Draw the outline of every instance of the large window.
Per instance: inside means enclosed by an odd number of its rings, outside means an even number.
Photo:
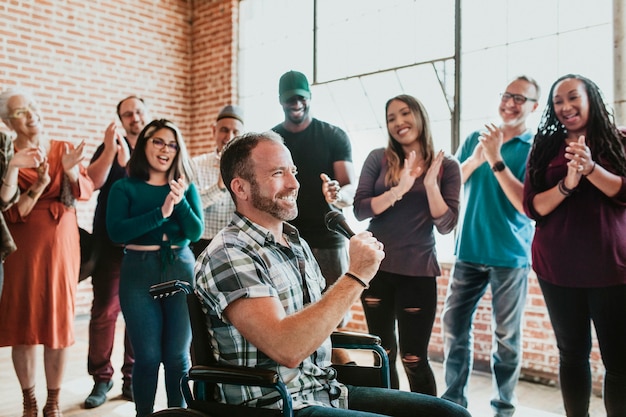
[[[384,102],[400,93],[412,94],[423,102],[433,123],[436,147],[453,153],[450,109],[454,107],[454,0],[241,0],[240,22],[239,78],[240,104],[246,109],[246,127],[250,130],[266,130],[284,120],[278,101],[278,80],[281,74],[292,69],[304,72],[312,83],[311,113],[315,116],[345,129],[352,140],[355,167],[358,174],[366,156],[373,148],[385,146],[387,139],[384,115]],[[594,80],[604,92],[607,100],[612,101],[612,51],[611,0],[588,1],[584,0],[463,0],[461,9],[460,139],[489,122],[498,122],[499,94],[510,79],[522,73],[537,78],[543,90],[540,108],[530,119],[529,126],[536,127],[551,83],[564,73],[580,73]],[[441,261],[451,261],[453,257],[453,235],[438,236],[438,253]],[[365,229],[367,222],[357,223],[352,219],[355,229]]]

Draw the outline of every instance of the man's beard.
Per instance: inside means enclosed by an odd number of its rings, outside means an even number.
[[[254,180],[252,183],[251,181],[252,203],[253,207],[257,209],[270,214],[276,218],[285,221],[290,221],[296,218],[298,213],[297,204],[292,208],[286,209],[280,206],[277,201],[261,195],[260,188]]]

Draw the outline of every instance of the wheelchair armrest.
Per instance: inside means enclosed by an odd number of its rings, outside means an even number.
[[[338,372],[341,378],[350,384],[349,377],[354,385],[361,385],[378,386],[387,388],[391,387],[389,368],[389,361],[387,353],[382,346],[380,337],[370,334],[354,332],[336,331],[331,334],[332,347],[335,348],[369,350],[374,352],[378,357],[380,361],[379,365],[380,373],[379,379],[375,385],[370,385],[363,382],[365,374],[361,374],[358,368],[364,369],[367,367],[358,367],[334,364],[333,366]],[[354,375],[351,378],[348,374]]]
[[[340,347],[356,349],[363,348],[370,348],[374,346],[381,346],[381,341],[380,337],[371,334],[354,332],[340,331],[336,331],[331,334],[331,340],[334,347]]]
[[[198,380],[211,383],[220,383],[237,385],[273,387],[280,381],[278,373],[274,371],[266,369],[258,369],[240,366],[227,366],[223,365],[217,366],[195,365],[190,368],[188,377],[192,380]]]
[[[191,294],[193,290],[192,286],[187,282],[179,280],[173,280],[162,283],[156,284],[151,286],[149,290],[150,295],[154,298],[161,298],[169,296],[179,292],[182,292],[186,294]]]
[[[278,392],[283,402],[282,416],[287,417],[293,417],[293,406],[291,396],[286,386],[281,380],[277,372],[267,369],[258,369],[240,366],[222,365],[216,366],[196,365],[191,367],[187,375],[183,379],[184,384],[181,385],[182,390],[185,397],[189,402],[192,397],[187,381],[200,381],[204,383],[214,384],[218,383],[245,386],[256,386],[273,388]]]

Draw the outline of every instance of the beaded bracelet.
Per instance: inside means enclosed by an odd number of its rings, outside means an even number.
[[[574,190],[574,188],[571,189],[567,187],[564,183],[564,179],[561,179],[558,183],[558,190],[563,196],[567,197],[571,195]]]
[[[365,289],[369,288],[369,285],[360,278],[350,272],[345,272],[344,275],[356,281],[357,282]]]

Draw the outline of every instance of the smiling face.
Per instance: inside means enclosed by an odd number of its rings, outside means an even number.
[[[243,131],[243,124],[240,120],[233,118],[229,117],[225,117],[217,121],[213,128],[216,141],[217,152],[220,153],[225,145],[231,140],[235,137],[240,135]]]
[[[42,132],[42,120],[40,112],[36,102],[30,97],[22,95],[15,95],[9,99],[7,103],[8,111],[8,118],[6,121],[7,125],[16,132],[18,138],[23,139],[30,140],[34,138]]]
[[[403,146],[407,146],[417,141],[417,140],[422,133],[423,127],[421,120],[417,118],[408,105],[403,101],[396,99],[390,102],[387,108],[387,126],[388,132],[393,139]]]
[[[144,103],[136,98],[132,97],[125,100],[120,104],[119,115],[122,125],[125,130],[128,137],[132,138],[136,138],[145,126],[150,117]]]
[[[174,132],[167,128],[162,128],[158,130],[147,140],[145,150],[147,161],[150,167],[150,174],[167,174],[176,158],[178,151],[178,146]]]
[[[309,99],[301,96],[294,96],[284,101],[281,102],[285,116],[285,119],[295,125],[301,124],[307,121],[309,117],[309,113],[310,109]]]
[[[260,217],[269,218],[272,222],[293,220],[297,216],[298,212],[296,201],[299,187],[299,183],[296,179],[297,170],[292,160],[290,152],[284,145],[268,141],[258,143],[251,156],[253,167],[254,177],[250,182],[250,204]]]
[[[553,90],[552,102],[557,119],[564,125],[568,132],[569,138],[575,138],[586,133],[586,128],[589,118],[589,101],[587,92],[585,86],[581,80],[571,78],[567,78],[556,84]]]
[[[523,79],[516,79],[508,85],[502,96],[499,106],[499,113],[504,125],[510,127],[516,127],[524,125],[528,117],[537,107],[538,92],[533,84]],[[513,97],[521,96],[527,99],[524,103],[517,103]]]

